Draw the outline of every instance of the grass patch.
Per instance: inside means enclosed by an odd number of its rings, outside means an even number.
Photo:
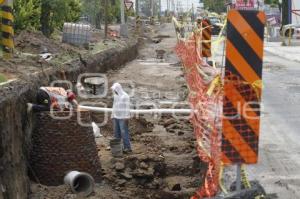
[[[1,74],[0,72],[0,83],[6,82],[7,80],[7,79],[4,74]]]

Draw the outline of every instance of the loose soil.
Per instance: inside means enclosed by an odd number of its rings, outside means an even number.
[[[62,43],[62,32],[57,32],[50,38],[45,37],[41,32],[35,31],[30,31],[26,30],[21,32],[16,36],[15,41],[15,51],[12,59],[8,60],[0,59],[0,74],[4,75],[8,81],[17,78],[25,79],[30,74],[37,72],[42,72],[49,69],[58,69],[62,67],[62,65],[67,63],[73,60],[85,55],[94,54],[102,51],[106,49],[113,48],[119,46],[124,45],[124,41],[123,41],[118,38],[109,38],[104,42],[104,35],[103,31],[93,30],[91,39],[91,43],[89,49],[73,46],[68,44]],[[52,60],[48,62],[42,59],[40,56],[43,52],[47,52],[52,54],[53,58]]]

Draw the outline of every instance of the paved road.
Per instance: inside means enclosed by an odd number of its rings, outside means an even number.
[[[268,193],[276,193],[279,199],[296,199],[300,198],[300,114],[300,62],[290,61],[275,55],[266,52],[264,59],[263,82],[264,84],[262,104],[263,109],[261,123],[260,150],[259,164],[247,167],[251,178],[259,180]],[[222,51],[223,47],[221,45],[216,54],[216,60],[221,64]],[[226,176],[232,177],[234,169],[230,168]]]
[[[264,186],[269,193],[276,193],[280,199],[295,199],[300,198],[300,132],[299,134],[300,124],[300,64],[296,62],[286,60],[274,55],[266,53],[263,76],[264,83],[263,100],[263,114],[261,127],[260,152],[260,160],[258,165],[250,167],[252,177],[257,178]]]

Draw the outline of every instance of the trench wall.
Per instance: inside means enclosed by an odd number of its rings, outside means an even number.
[[[91,55],[81,57],[63,65],[60,69],[47,69],[43,72],[34,73],[20,79],[14,80],[5,84],[0,84],[0,199],[24,199],[28,198],[29,189],[30,183],[28,177],[28,172],[31,168],[28,162],[29,153],[31,145],[31,135],[35,120],[31,115],[27,115],[26,106],[26,102],[32,102],[35,98],[37,89],[41,86],[49,85],[50,82],[61,79],[61,70],[65,71],[67,79],[75,83],[78,75],[85,72],[93,72],[104,73],[110,69],[117,69],[127,62],[136,58],[138,52],[136,41],[131,41],[122,47],[107,50]]]

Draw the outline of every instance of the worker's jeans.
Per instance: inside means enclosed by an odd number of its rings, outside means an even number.
[[[123,146],[125,150],[131,150],[131,146],[130,139],[129,131],[127,121],[123,119],[115,119],[114,117],[113,121],[114,127],[114,132],[115,138],[119,139],[123,139]]]

